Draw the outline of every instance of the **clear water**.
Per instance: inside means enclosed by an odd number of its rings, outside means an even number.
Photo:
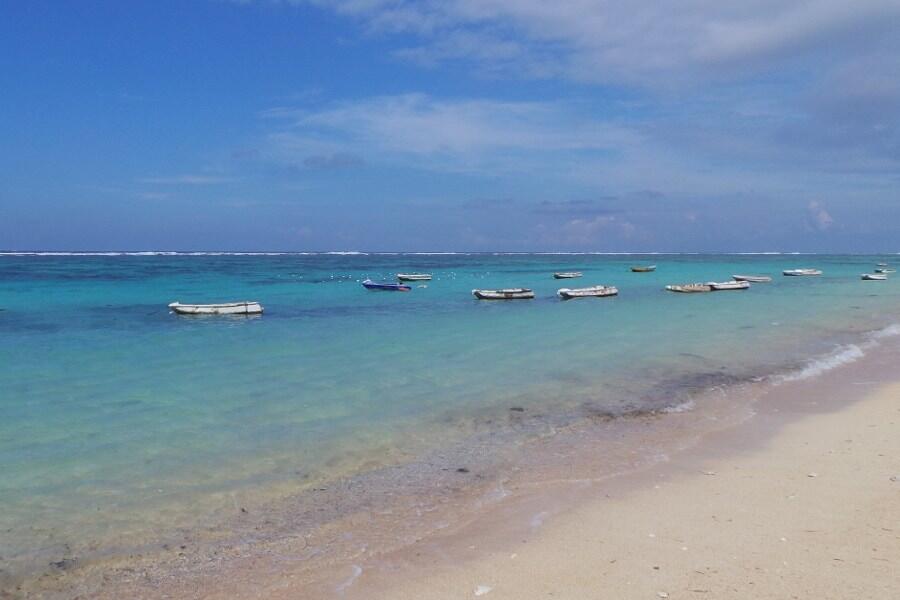
[[[825,353],[861,332],[893,324],[900,308],[898,281],[861,282],[859,276],[885,257],[851,256],[365,255],[139,255],[62,256],[0,254],[0,556],[17,564],[41,563],[70,551],[124,550],[167,529],[196,527],[221,507],[290,493],[317,482],[400,460],[464,437],[485,416],[512,406],[529,406],[564,414],[653,410],[679,403],[682,391],[771,372]],[[179,317],[168,312],[168,302],[215,302],[241,299],[259,300],[267,310],[263,317]],[[662,292],[664,284],[727,279],[735,272],[773,275],[773,283],[754,285],[750,291],[684,295]],[[435,279],[409,293],[368,292],[358,284],[363,278],[388,279],[402,271],[430,271]],[[533,287],[538,297],[533,301],[479,302],[471,297],[473,287]],[[558,301],[557,287],[617,284],[618,298]],[[821,278],[785,278],[782,269],[810,266],[825,270]],[[583,279],[559,282],[550,275],[559,270],[583,270]],[[629,265],[658,263],[655,273],[633,274]]]

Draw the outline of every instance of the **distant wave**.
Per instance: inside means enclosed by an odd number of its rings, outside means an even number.
[[[803,255],[816,256],[822,253],[765,251],[759,252],[660,252],[656,251],[638,252],[553,251],[523,252],[504,251],[484,252],[423,251],[417,252],[383,252],[343,251],[191,251],[146,250],[142,251],[0,251],[0,256],[188,256],[283,256],[287,255],[306,256],[331,255],[338,256],[469,256],[485,255],[496,256],[790,256]],[[866,254],[864,255],[840,255],[843,256],[881,256],[877,254]]]

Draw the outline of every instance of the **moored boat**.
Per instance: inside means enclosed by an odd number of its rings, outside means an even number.
[[[406,292],[411,291],[411,286],[399,283],[387,282],[375,282],[369,279],[367,279],[362,282],[363,287],[369,290],[380,291],[399,291]]]
[[[749,289],[751,284],[747,281],[736,281],[718,282],[709,282],[708,284],[713,291],[744,290]]]
[[[632,272],[640,273],[647,272],[652,272],[656,270],[656,265],[648,265],[646,266],[632,266],[631,269]]]
[[[564,279],[579,278],[584,275],[580,272],[557,272],[552,276],[556,279]]]
[[[686,284],[680,284],[666,285],[665,289],[672,292],[685,293],[691,293],[712,292],[712,287],[707,283],[690,283]]]
[[[817,269],[807,268],[802,268],[800,269],[792,269],[783,271],[783,276],[815,276],[822,275],[822,271]]]
[[[772,278],[768,276],[746,275],[733,275],[732,278],[736,281],[744,281],[754,283],[760,283],[771,282]]]
[[[395,275],[399,281],[428,281],[432,280],[432,275],[427,273],[399,273]]]
[[[557,293],[559,297],[565,300],[569,299],[585,297],[609,297],[618,295],[618,289],[613,286],[608,286],[599,285],[583,288],[560,288]]]
[[[876,264],[876,267],[887,267],[888,265],[887,263],[881,262]]]
[[[867,281],[883,281],[887,280],[887,275],[880,273],[870,274],[862,274],[861,279]]]
[[[488,290],[476,289],[472,290],[472,294],[478,299],[483,300],[501,300],[524,299],[534,299],[534,294],[533,290],[526,288],[504,288],[506,289]]]
[[[875,269],[875,273],[880,274],[894,273],[895,271],[896,270],[884,267],[880,267]]]
[[[263,314],[263,307],[257,302],[253,301],[249,301],[229,303],[207,304],[183,304],[177,301],[167,305],[175,314],[192,315],[244,315]]]

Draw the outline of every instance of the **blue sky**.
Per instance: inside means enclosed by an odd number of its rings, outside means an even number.
[[[0,248],[17,249],[676,251],[900,251],[900,2],[883,0],[778,2],[586,0],[397,0],[46,2],[39,0],[5,5],[0,37]]]

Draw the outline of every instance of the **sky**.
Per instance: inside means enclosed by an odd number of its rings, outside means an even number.
[[[5,2],[0,21],[0,250],[559,251],[638,252],[900,252],[900,0],[653,0],[192,0],[45,2]]]

